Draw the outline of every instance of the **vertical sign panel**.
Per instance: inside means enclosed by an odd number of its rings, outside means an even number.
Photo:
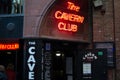
[[[25,39],[24,42],[24,80],[41,80],[41,58],[42,60],[41,56],[42,50],[42,45],[40,40],[38,39]]]
[[[110,42],[102,42],[100,43],[95,43],[94,46],[96,49],[107,49],[107,63],[109,68],[115,68],[115,50],[114,43]]]
[[[81,80],[79,79],[84,80],[107,80],[107,50],[105,49],[94,49],[96,50],[92,49],[87,49],[89,50],[80,50],[76,56],[76,76],[77,80]]]

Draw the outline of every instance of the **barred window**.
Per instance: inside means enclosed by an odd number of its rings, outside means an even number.
[[[23,12],[23,0],[0,0],[0,14],[22,14]]]

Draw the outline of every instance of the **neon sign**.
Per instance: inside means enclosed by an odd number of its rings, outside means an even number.
[[[78,12],[79,12],[80,8],[79,6],[75,6],[75,4],[71,2],[67,2],[68,4],[68,5],[67,9],[72,10]]]
[[[68,23],[60,21],[59,23],[58,21],[58,29],[60,30],[73,32],[77,32],[78,28],[78,25],[74,23],[83,23],[84,19],[84,17],[76,14],[64,12],[64,11],[57,10],[54,15],[57,20],[69,21],[68,22]],[[78,13],[80,11],[80,7],[75,5],[75,4],[71,2],[67,2],[68,6],[67,4],[67,9],[71,11],[74,11]],[[75,22],[73,23],[71,25],[71,22]]]
[[[84,17],[82,16],[77,15],[63,12],[59,11],[56,11],[55,14],[55,18],[57,19],[61,19],[70,21],[74,22],[83,23],[84,19]]]
[[[12,43],[10,44],[0,44],[0,50],[14,50],[19,49],[19,44],[17,43]]]
[[[74,24],[68,24],[63,22],[59,22],[58,25],[58,29],[61,30],[69,31],[76,32],[77,30],[77,28],[78,26]]]

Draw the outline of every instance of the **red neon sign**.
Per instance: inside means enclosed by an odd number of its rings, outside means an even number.
[[[84,17],[82,16],[77,15],[63,12],[59,11],[56,11],[55,14],[55,18],[57,19],[61,19],[70,21],[74,22],[83,23],[84,19]]]
[[[0,44],[0,50],[14,50],[19,49],[19,44],[17,43],[12,43],[10,44]]]
[[[72,23],[71,25],[71,22],[81,23],[83,23],[84,19],[84,17],[82,16],[71,13],[68,13],[63,11],[63,12],[59,10],[57,10],[54,15],[56,19],[62,20],[69,21],[69,23],[62,22],[58,22],[58,29],[61,30],[73,32],[77,32],[78,28],[77,30],[78,26],[79,25],[75,24]],[[75,5],[75,4],[71,2],[67,2],[68,6],[67,4],[67,9],[70,10],[77,12],[81,11],[80,10],[80,7]]]
[[[60,30],[69,31],[76,32],[77,30],[77,28],[78,26],[74,24],[69,24],[61,22],[59,22],[58,25],[58,29]]]
[[[75,6],[75,4],[71,2],[67,2],[68,4],[68,5],[67,9],[72,10],[78,12],[79,12],[80,8],[79,6]]]

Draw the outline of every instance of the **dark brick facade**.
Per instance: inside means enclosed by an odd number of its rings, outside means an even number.
[[[107,80],[120,80],[120,67],[119,69],[120,63],[120,52],[119,54],[120,50],[120,21],[119,23],[120,19],[120,0],[104,0],[104,5],[100,8],[95,8],[93,5],[93,42],[113,42],[115,43],[116,51],[116,69],[108,70],[109,73],[108,76],[109,79]],[[43,19],[43,14],[45,13],[45,9],[55,0],[34,0],[28,1],[30,0],[25,0],[25,10],[24,27],[24,37],[39,37],[39,27],[42,17]],[[104,12],[105,10],[105,14]]]
[[[119,28],[120,22],[119,23],[120,19],[119,16],[120,16],[119,12],[120,13],[119,7],[120,9],[120,1],[118,0],[106,0],[104,5],[105,13],[103,16],[101,13],[101,9],[97,10],[94,9],[93,14],[93,34],[94,32],[93,38],[94,42],[115,42],[116,52],[116,69],[110,70],[109,73],[109,80],[116,80],[114,79],[119,80],[120,78],[120,67],[119,69],[120,63],[120,53],[119,55],[120,49],[120,26]],[[113,74],[110,73],[112,72]]]

